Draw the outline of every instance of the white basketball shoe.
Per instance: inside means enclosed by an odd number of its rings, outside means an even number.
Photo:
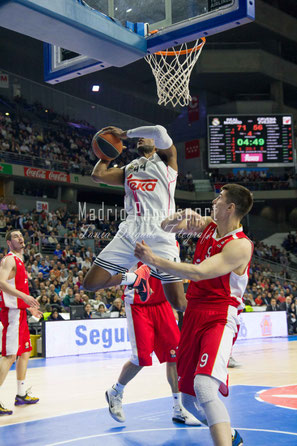
[[[105,393],[106,400],[109,405],[109,410],[110,414],[114,420],[121,423],[125,421],[125,417],[124,412],[122,407],[122,403],[123,393],[119,393],[113,386],[112,388],[108,389]]]
[[[188,411],[183,407],[179,406],[174,406],[173,411],[172,421],[183,424],[187,425],[196,426],[201,426],[201,422],[196,418]]]

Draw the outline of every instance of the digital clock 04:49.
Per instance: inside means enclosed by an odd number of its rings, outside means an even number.
[[[237,140],[237,145],[240,146],[249,146],[253,145],[258,146],[262,146],[265,144],[265,140],[262,138],[256,138],[252,140],[252,139],[247,138],[245,139],[240,138],[238,139]]]

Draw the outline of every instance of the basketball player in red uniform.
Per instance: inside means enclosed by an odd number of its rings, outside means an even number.
[[[126,362],[122,369],[117,383],[106,391],[106,399],[109,405],[109,410],[110,414],[117,422],[125,422],[125,417],[122,405],[123,391],[125,387],[139,372],[144,366],[152,366],[152,354],[154,351],[160,363],[166,362],[167,379],[172,391],[173,401],[173,412],[172,421],[189,425],[202,425],[197,419],[182,406],[181,395],[178,389],[178,384],[176,366],[176,352],[180,337],[180,332],[173,311],[164,294],[160,280],[150,276],[149,283],[152,293],[148,303],[142,303],[139,296],[135,290],[130,290],[126,287],[124,295],[127,323],[132,352],[130,360]]]
[[[28,361],[32,350],[28,325],[26,309],[30,311],[32,315],[40,318],[43,314],[38,310],[39,304],[33,297],[29,295],[28,278],[23,260],[24,238],[19,230],[11,230],[6,235],[6,239],[10,252],[2,260],[0,266],[0,319],[3,325],[2,338],[2,357],[0,361],[0,391],[4,381],[13,363],[17,360],[16,364],[17,384],[17,394],[15,398],[15,405],[36,404],[40,399],[29,396],[25,389],[25,381]],[[4,408],[0,403],[0,415],[11,415],[12,411]]]
[[[231,438],[230,418],[224,405],[218,396],[218,389],[224,396],[228,396],[228,377],[227,366],[233,344],[238,332],[238,313],[243,307],[243,295],[248,281],[250,264],[253,251],[253,244],[243,232],[240,220],[251,210],[253,203],[252,193],[244,187],[236,184],[228,184],[222,187],[219,195],[213,202],[212,218],[203,218],[192,211],[178,213],[163,221],[162,226],[164,230],[175,232],[183,230],[187,232],[200,231],[201,235],[198,240],[192,265],[183,263],[176,264],[155,255],[145,243],[136,245],[135,254],[142,262],[153,265],[159,270],[191,280],[187,292],[188,305],[185,314],[177,358],[177,367],[179,379],[179,388],[182,393],[182,400],[185,407],[208,424],[215,446],[242,445],[243,441],[237,431],[233,430]]]

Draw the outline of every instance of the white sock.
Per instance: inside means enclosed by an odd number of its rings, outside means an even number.
[[[25,396],[26,395],[25,386],[25,380],[17,380],[17,395],[21,396]]]
[[[122,280],[120,285],[132,285],[135,281],[137,277],[138,276],[134,273],[128,272],[122,274]]]
[[[179,406],[177,407],[182,407],[181,398],[181,393],[179,392],[177,393],[172,393],[174,407]]]
[[[123,393],[123,391],[125,387],[125,385],[123,385],[118,382],[113,386],[113,389],[117,391],[119,393]]]

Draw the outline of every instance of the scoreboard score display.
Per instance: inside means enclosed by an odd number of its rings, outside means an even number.
[[[261,166],[266,167],[294,166],[294,152],[293,117],[288,115],[208,115],[208,153],[209,167],[212,168]]]

